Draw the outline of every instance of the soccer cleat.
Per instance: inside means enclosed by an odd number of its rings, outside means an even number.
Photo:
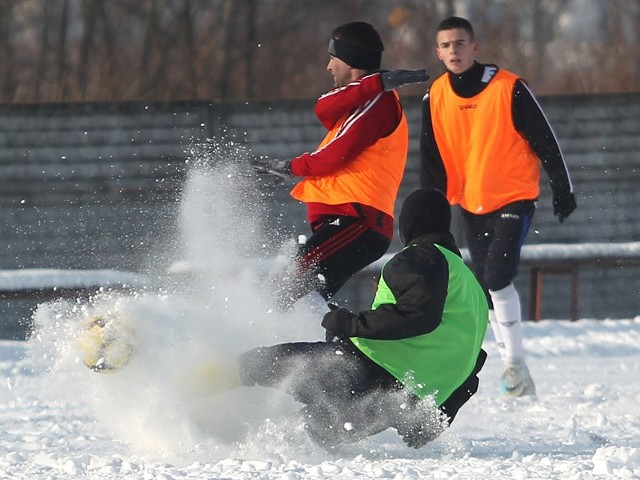
[[[190,379],[192,389],[203,396],[214,396],[234,389],[242,385],[240,375],[237,363],[233,362],[210,364],[195,370],[195,374]]]
[[[78,336],[77,343],[83,354],[83,362],[87,367],[96,372],[102,372],[120,370],[127,365],[134,351],[132,332],[116,320],[100,315],[95,315],[88,318],[85,322],[84,328]]]
[[[500,392],[503,396],[515,398],[525,396],[536,395],[536,388],[530,374],[527,366],[522,365],[520,366],[508,366],[502,374]]]

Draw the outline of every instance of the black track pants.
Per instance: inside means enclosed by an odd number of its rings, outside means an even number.
[[[383,256],[389,247],[391,240],[375,230],[363,219],[355,217],[338,216],[318,227],[307,241],[300,246],[296,256],[283,275],[276,280],[277,302],[280,306],[285,308],[291,305],[311,291],[316,290],[327,300],[333,297],[353,275]]]
[[[511,284],[516,275],[518,268],[521,248],[528,232],[535,209],[534,201],[520,201],[508,205],[497,211],[484,215],[475,215],[462,209],[462,218],[467,242],[475,274],[485,290],[500,290]]]

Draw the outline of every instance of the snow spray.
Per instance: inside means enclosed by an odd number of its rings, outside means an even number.
[[[194,374],[207,365],[222,365],[236,354],[253,347],[289,341],[315,341],[324,337],[320,323],[322,312],[313,298],[300,300],[291,312],[279,312],[273,307],[266,279],[282,266],[282,257],[290,255],[293,241],[287,242],[262,224],[267,206],[248,161],[248,150],[231,143],[208,141],[191,146],[187,160],[189,169],[181,198],[179,228],[173,241],[180,257],[167,270],[167,275],[145,289],[127,295],[105,292],[88,301],[61,301],[40,305],[34,315],[35,329],[30,342],[32,353],[52,383],[53,391],[60,391],[59,385],[65,385],[64,393],[86,404],[100,421],[95,428],[106,428],[138,452],[173,462],[210,461],[228,457],[236,448],[255,449],[252,438],[264,449],[267,436],[281,447],[299,449],[304,435],[300,425],[286,426],[290,413],[297,408],[289,397],[272,389],[242,388],[211,398],[200,397]],[[97,313],[118,318],[134,336],[135,350],[126,368],[112,373],[96,373],[83,366],[76,344],[86,318]],[[268,246],[279,245],[275,252]]]

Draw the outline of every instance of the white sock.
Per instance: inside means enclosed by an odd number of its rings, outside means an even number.
[[[505,358],[506,352],[504,341],[500,330],[500,326],[497,321],[494,309],[489,309],[489,322],[496,341],[501,359],[505,362]]]
[[[506,287],[497,291],[490,291],[490,293],[494,308],[496,323],[499,329],[504,348],[503,362],[507,365],[525,365],[525,353],[523,343],[520,298],[513,284],[510,284]]]

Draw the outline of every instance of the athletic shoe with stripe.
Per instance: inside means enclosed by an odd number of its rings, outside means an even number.
[[[502,375],[500,392],[503,396],[515,398],[525,396],[536,395],[536,388],[527,366],[523,365],[518,365],[516,366],[508,366]]]

